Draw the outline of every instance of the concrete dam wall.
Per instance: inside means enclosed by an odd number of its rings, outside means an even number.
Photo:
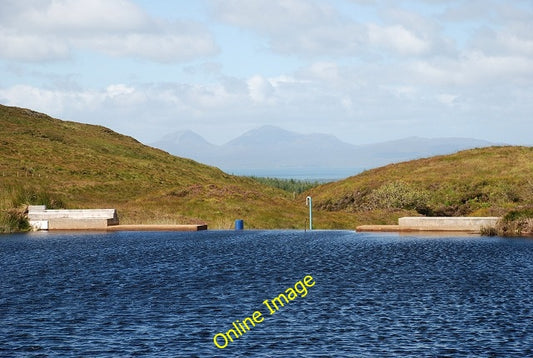
[[[97,230],[101,229],[104,230],[111,226],[120,224],[116,209],[48,209],[43,205],[33,205],[28,207],[28,216],[29,222],[34,230]]]
[[[495,227],[497,222],[501,218],[497,217],[403,217],[398,219],[398,229],[401,231],[462,231],[479,233],[483,227]]]

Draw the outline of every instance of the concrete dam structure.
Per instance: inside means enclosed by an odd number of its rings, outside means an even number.
[[[357,231],[406,232],[432,232],[462,232],[479,234],[483,228],[494,228],[498,222],[499,217],[403,217],[398,219],[398,225],[363,225],[356,227]]]
[[[28,219],[33,231],[44,230],[84,230],[127,231],[194,231],[207,230],[207,225],[203,224],[181,225],[175,224],[133,225],[120,225],[116,209],[48,209],[43,205],[34,205],[28,207]]]
[[[107,230],[109,226],[119,225],[119,221],[116,209],[48,209],[43,205],[32,205],[28,207],[28,220],[33,230]]]
[[[466,232],[479,233],[483,227],[495,227],[500,217],[403,217],[398,220],[399,231],[462,231]]]

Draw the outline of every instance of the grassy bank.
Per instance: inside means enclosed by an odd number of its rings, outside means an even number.
[[[29,231],[29,224],[25,216],[24,209],[8,208],[2,206],[0,209],[0,233],[11,233]]]
[[[0,186],[0,233],[6,233],[26,231],[30,229],[26,214],[28,205],[45,205],[51,209],[56,209],[65,208],[65,203],[56,195],[52,194],[45,189],[34,187],[29,187],[22,185],[6,185],[3,182]]]
[[[533,148],[503,146],[462,151],[451,155],[439,156],[390,165],[364,172],[359,175],[337,182],[323,185],[312,189],[305,194],[312,195],[317,209],[334,212],[349,212],[353,213],[382,212],[381,224],[395,224],[398,214],[433,216],[501,216],[512,210],[518,210],[533,206]]]
[[[482,234],[490,236],[505,236],[509,237],[514,236],[533,236],[533,208],[523,208],[525,209],[512,210],[505,214],[498,222],[495,227],[484,228]]]

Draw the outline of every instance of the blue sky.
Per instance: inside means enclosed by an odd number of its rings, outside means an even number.
[[[0,103],[30,108],[62,119],[103,125],[147,143],[153,142],[170,132],[189,129],[197,132],[213,143],[221,144],[249,130],[264,125],[273,125],[302,133],[328,133],[354,144],[372,143],[410,136],[437,137],[470,137],[512,144],[533,145],[533,2],[517,0],[374,0],[203,0],[191,1],[117,0],[5,0],[0,3]]]

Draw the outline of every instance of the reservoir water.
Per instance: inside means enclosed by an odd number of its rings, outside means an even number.
[[[365,234],[346,231],[207,231],[190,233],[153,232],[81,233],[42,233],[0,236],[0,357],[529,357],[533,356],[533,240],[469,237],[400,236],[396,234]],[[278,308],[272,315],[264,300],[272,308],[277,296]],[[226,348],[217,348],[213,339],[218,333],[218,345]],[[248,330],[241,324],[248,316]]]

